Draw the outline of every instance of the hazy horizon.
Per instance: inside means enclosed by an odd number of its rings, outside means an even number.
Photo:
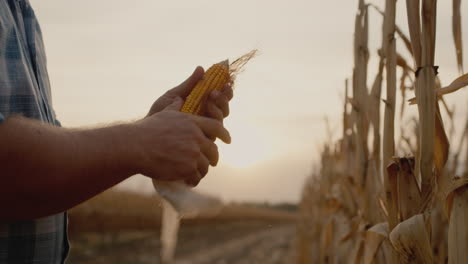
[[[309,0],[275,1],[268,0],[246,1],[157,1],[143,0],[133,5],[124,0],[77,1],[30,0],[41,23],[48,57],[48,64],[55,110],[60,121],[66,127],[97,126],[134,120],[144,116],[153,102],[167,90],[184,80],[198,64],[207,67],[226,58],[233,59],[253,49],[259,49],[259,56],[250,62],[239,77],[231,107],[231,115],[225,122],[233,137],[232,145],[220,146],[221,156],[220,166],[213,168],[197,189],[217,195],[226,200],[249,201],[298,201],[304,180],[318,161],[320,148],[327,138],[335,138],[340,134],[344,81],[351,76],[353,61],[352,46],[357,0],[340,2]],[[451,2],[439,0],[438,29],[436,49],[436,64],[440,66],[440,78],[445,85],[458,76],[451,27]],[[371,10],[371,24],[370,52],[373,57],[381,44],[380,34],[382,18]],[[119,188],[149,192],[153,189],[149,179],[139,176],[124,182]],[[450,104],[457,103],[457,114],[466,114],[468,94],[466,90],[445,97]],[[403,31],[407,32],[405,1],[398,1],[397,21]],[[375,61],[371,59],[368,84],[372,83],[376,72]],[[462,20],[467,23],[468,4],[462,3]],[[329,120],[334,135],[327,135],[324,117]],[[468,43],[468,27],[462,22],[464,41]],[[382,8],[384,1],[371,1]],[[400,40],[397,48],[405,54]]]

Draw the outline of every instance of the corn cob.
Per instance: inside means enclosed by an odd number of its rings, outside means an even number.
[[[229,70],[229,63],[226,59],[225,61],[215,64],[208,69],[205,73],[202,80],[199,81],[190,93],[181,109],[181,112],[190,113],[197,115],[200,115],[203,109],[206,100],[209,93],[215,90],[220,92],[226,84],[231,81]]]

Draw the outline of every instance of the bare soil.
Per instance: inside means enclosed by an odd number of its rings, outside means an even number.
[[[294,223],[290,221],[277,221],[252,220],[248,221],[216,222],[189,224],[182,224],[179,234],[179,241],[176,253],[176,264],[199,264],[203,263],[226,264],[260,263],[264,264],[283,263],[292,263],[293,242],[296,229]],[[68,263],[75,264],[156,264],[160,263],[159,257],[161,246],[159,239],[159,230],[153,232],[143,231],[129,231],[114,233],[78,233],[71,236],[72,250],[68,259]]]

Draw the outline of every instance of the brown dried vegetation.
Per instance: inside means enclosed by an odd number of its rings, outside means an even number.
[[[463,75],[444,88],[439,82],[437,68],[434,64],[436,27],[436,0],[406,0],[409,32],[408,38],[396,24],[396,0],[386,0],[385,11],[381,11],[373,5],[360,0],[356,17],[354,41],[354,63],[352,87],[352,98],[346,98],[343,113],[343,134],[337,143],[325,145],[321,155],[321,164],[305,184],[300,209],[301,214],[298,230],[298,263],[464,263],[468,257],[468,229],[466,223],[468,208],[468,159],[461,164],[461,156],[468,151],[468,122],[455,149],[449,149],[454,130],[453,113],[442,98],[445,94],[456,91],[468,84],[468,75]],[[369,93],[367,85],[369,50],[368,46],[369,12],[375,10],[383,16],[382,46],[379,52],[379,67]],[[458,70],[463,73],[460,0],[453,0],[453,30]],[[406,94],[415,91],[415,98],[409,101],[417,105],[417,116],[405,114]],[[401,127],[395,128],[397,81],[398,76],[401,97],[403,102],[399,110]],[[445,131],[440,109],[446,110],[451,126],[449,137]],[[396,43],[399,39],[407,50],[401,53],[396,50]],[[380,126],[382,99],[384,112],[383,129]],[[395,144],[395,129],[400,130],[398,144]],[[411,156],[397,157],[397,153],[411,153]],[[408,54],[413,60],[412,64],[401,54]],[[381,99],[384,82],[386,95]]]

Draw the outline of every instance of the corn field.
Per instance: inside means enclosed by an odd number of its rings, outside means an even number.
[[[444,100],[444,95],[456,92],[468,84],[468,75],[464,75],[461,21],[461,0],[453,0],[452,29],[453,33],[454,49],[460,77],[449,84],[442,84],[439,78],[439,70],[435,61],[437,0],[406,0],[407,26],[396,21],[396,0],[386,0],[384,11],[364,0],[360,0],[354,24],[354,65],[351,78],[345,82],[345,99],[343,104],[342,133],[338,141],[326,143],[322,151],[320,165],[304,186],[300,208],[301,217],[298,229],[298,263],[468,263],[468,124],[454,124],[454,110]],[[383,17],[381,46],[377,52],[369,51],[369,15],[372,11]],[[369,76],[369,57],[375,53],[379,62],[376,76]],[[397,50],[397,41],[402,42],[404,50]],[[409,108],[417,109],[412,115]],[[466,113],[456,113],[464,116],[467,121]]]

